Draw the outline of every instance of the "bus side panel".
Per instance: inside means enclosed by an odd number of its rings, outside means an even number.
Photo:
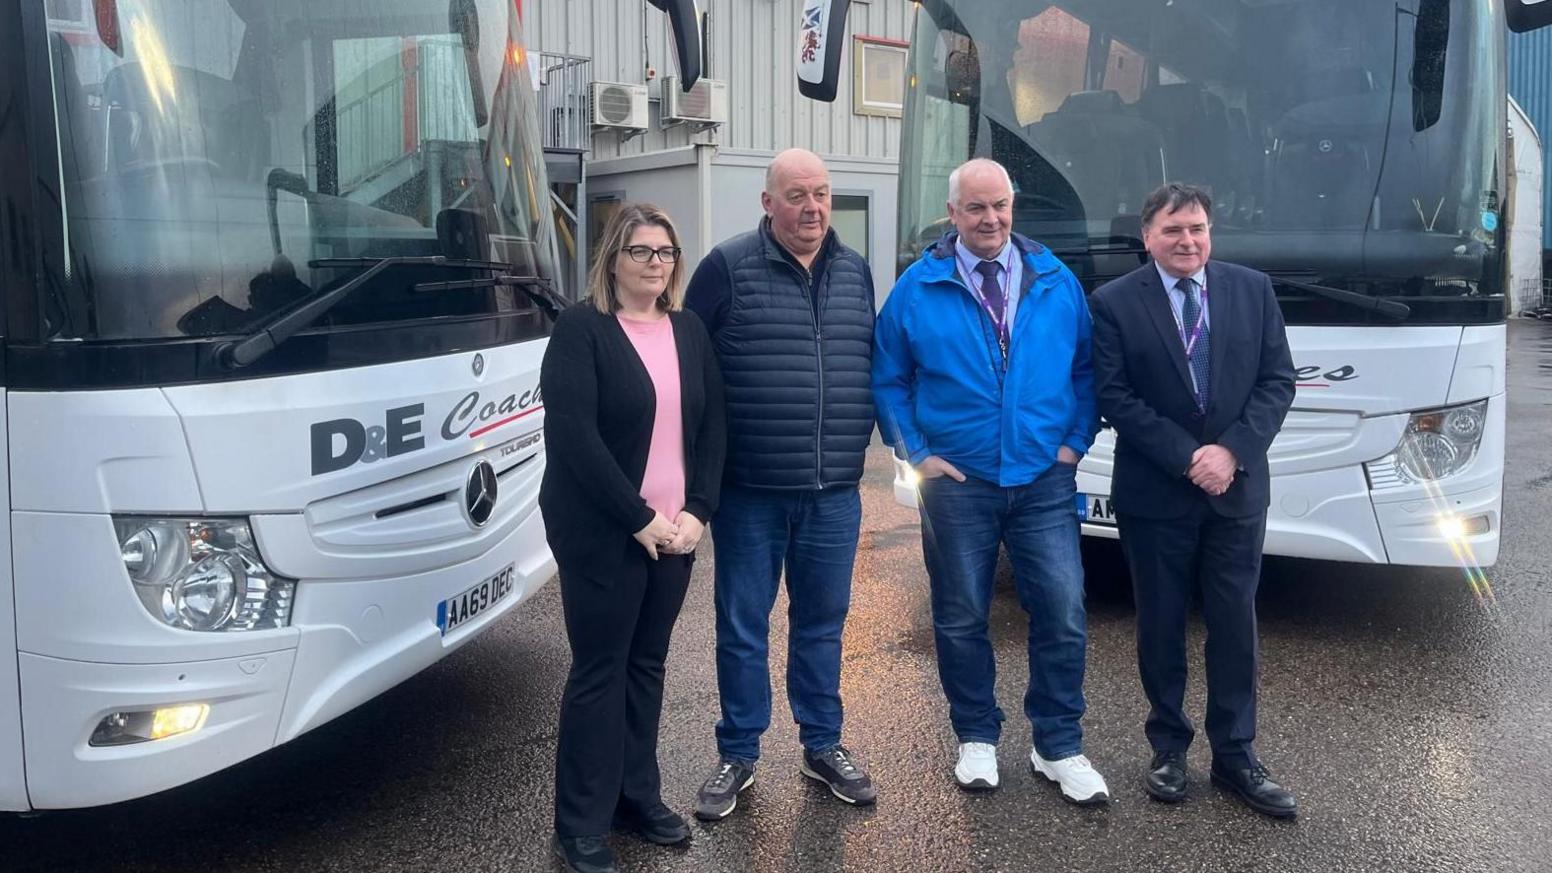
[[[26,791],[21,724],[11,550],[9,464],[0,464],[0,811],[22,811],[30,808]],[[4,392],[0,390],[0,440],[8,434]]]

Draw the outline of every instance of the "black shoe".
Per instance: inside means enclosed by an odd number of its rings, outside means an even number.
[[[731,759],[722,759],[716,771],[703,783],[697,794],[694,815],[702,821],[716,821],[726,817],[736,808],[738,794],[754,783],[754,765]]]
[[[1154,754],[1145,779],[1145,788],[1148,794],[1157,800],[1167,803],[1177,803],[1186,799],[1188,791],[1188,777],[1185,752],[1180,751],[1159,751]]]
[[[1232,769],[1220,766],[1215,760],[1211,770],[1211,778],[1214,783],[1235,793],[1248,806],[1259,813],[1278,818],[1294,818],[1297,814],[1297,804],[1294,795],[1272,780],[1268,771],[1260,762],[1253,762],[1249,767]]]
[[[643,810],[623,809],[617,811],[614,821],[616,829],[636,833],[648,841],[658,845],[669,846],[681,843],[689,839],[691,835],[688,825],[683,818],[663,804],[659,802]]]
[[[570,873],[617,873],[612,852],[604,838],[598,836],[564,837],[557,834],[552,837],[552,850]]]
[[[868,775],[853,763],[849,752],[843,747],[838,745],[817,753],[804,751],[801,772],[806,776],[825,783],[837,798],[854,805],[872,805],[876,798],[876,793]]]

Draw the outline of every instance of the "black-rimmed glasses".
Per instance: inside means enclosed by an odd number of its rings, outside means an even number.
[[[678,260],[682,250],[678,247],[653,248],[645,245],[625,246],[621,251],[627,254],[633,261],[643,264],[648,263],[655,254],[660,262],[666,265],[673,264]]]

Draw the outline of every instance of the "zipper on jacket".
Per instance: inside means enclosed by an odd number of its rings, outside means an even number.
[[[824,367],[821,328],[820,307],[816,295],[816,288],[811,282],[812,278],[806,270],[801,270],[783,258],[783,264],[799,278],[814,329],[814,338],[817,366],[816,378],[818,391],[816,413],[815,438],[815,484],[817,489],[824,488],[822,459],[823,454],[824,388]]]
[[[824,488],[822,461],[823,451],[824,393],[825,381],[824,356],[822,342],[822,320],[820,316],[821,306],[817,296],[817,286],[811,284],[809,276],[803,276],[802,281],[814,328],[814,338],[817,366],[817,384],[818,390],[815,435],[815,455],[816,489]]]

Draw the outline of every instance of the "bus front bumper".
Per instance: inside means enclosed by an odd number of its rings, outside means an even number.
[[[495,548],[468,562],[416,575],[351,581],[299,582],[292,626],[279,631],[225,634],[179,633],[194,657],[180,660],[162,628],[146,628],[147,617],[132,597],[124,615],[103,617],[129,629],[120,639],[133,640],[137,628],[159,640],[141,659],[132,642],[118,648],[121,663],[72,657],[64,642],[19,652],[26,780],[29,800],[35,810],[106,805],[151,794],[209,775],[279,745],[344,713],[418,673],[480,635],[549,580],[556,570],[536,511]],[[206,704],[208,713],[199,729],[167,738],[122,745],[92,745],[93,732],[111,713],[148,711],[186,704]],[[438,604],[512,565],[510,594],[445,635],[437,623]],[[77,565],[67,578],[102,585],[102,572],[83,580],[79,574],[95,563],[90,547],[65,558]],[[68,599],[58,598],[57,615],[30,613],[31,621],[43,623],[69,620]],[[101,566],[123,573],[117,552],[109,549]],[[89,516],[73,516],[85,529],[101,524]],[[98,531],[75,541],[89,543],[105,539]],[[54,515],[52,524],[69,524],[72,516]],[[237,649],[231,657],[211,657],[225,648]]]
[[[1371,491],[1361,465],[1274,477],[1264,553],[1274,555],[1354,563],[1441,567],[1486,568],[1496,563],[1500,541],[1502,490],[1500,486],[1481,486],[1482,477],[1473,477],[1464,488],[1445,482],[1424,497],[1416,494],[1395,497]],[[917,506],[914,475],[904,464],[896,462],[893,488],[896,501],[904,506]],[[1078,489],[1092,498],[1109,495],[1109,478],[1080,469]],[[1081,523],[1083,535],[1114,539],[1120,534],[1113,521],[1101,521],[1091,517]]]

